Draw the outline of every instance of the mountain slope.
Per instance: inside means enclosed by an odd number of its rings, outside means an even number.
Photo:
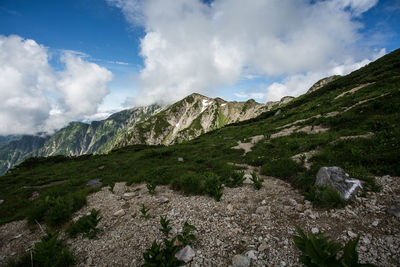
[[[124,110],[116,113],[104,120],[100,121],[94,121],[89,124],[80,122],[73,122],[50,137],[25,136],[0,147],[0,174],[4,173],[9,169],[26,159],[33,156],[50,156],[59,155],[72,156],[95,153],[100,153],[108,151],[114,146],[118,136],[123,135],[126,128],[133,127],[136,123],[144,120],[161,109],[160,105],[150,105],[152,106],[141,107]]]
[[[157,145],[161,144],[168,145],[175,143],[179,143],[193,139],[205,133],[222,127],[228,124],[245,120],[255,117],[271,108],[271,106],[260,104],[252,100],[245,102],[229,102],[219,98],[214,99],[194,93],[153,116],[129,129],[124,137],[116,146],[121,147],[133,144],[142,144]],[[279,101],[273,104],[279,104]]]
[[[36,155],[36,151],[42,147],[49,138],[50,137],[33,136],[25,135],[19,139],[11,141],[1,147],[0,148],[0,175],[4,173],[15,165],[23,161],[28,158]]]

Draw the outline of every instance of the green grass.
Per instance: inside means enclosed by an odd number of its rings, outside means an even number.
[[[85,185],[89,180],[99,178],[105,186],[120,181],[131,183],[144,182],[157,184],[172,184],[173,188],[189,194],[210,194],[212,186],[207,186],[205,172],[220,177],[213,180],[209,178],[209,184],[218,188],[223,184],[228,185],[232,170],[228,163],[244,163],[256,166],[263,166],[263,173],[280,177],[289,181],[306,194],[313,193],[316,172],[323,166],[340,166],[353,177],[365,180],[367,190],[380,190],[373,179],[374,175],[400,175],[400,111],[400,49],[347,76],[341,77],[312,93],[301,96],[281,108],[282,114],[274,117],[275,110],[264,113],[253,119],[228,125],[220,129],[205,134],[191,141],[171,146],[158,146],[136,145],[114,150],[105,155],[88,155],[77,157],[56,157],[29,159],[0,178],[0,199],[6,200],[0,207],[0,224],[27,217],[36,207],[46,203],[46,198],[51,199],[47,204],[49,208],[59,205],[64,208],[64,202],[73,206],[72,210],[66,209],[66,216],[84,204],[83,200],[75,202],[73,198],[74,194],[81,195],[83,199],[90,191]],[[321,117],[302,122],[298,126],[313,125],[320,125],[331,128],[328,132],[310,135],[303,133],[295,133],[289,136],[272,139],[268,139],[270,135],[279,131],[278,127],[303,119],[349,107],[363,100],[374,99],[357,106],[338,116],[329,118]],[[288,161],[294,155],[315,149],[321,149],[321,153],[310,159],[312,166],[309,171]],[[250,152],[243,156],[243,151],[231,149],[237,142],[256,135],[264,135],[268,140],[257,143]],[[338,95],[357,86],[369,82],[376,82],[351,95],[332,100]],[[375,134],[371,139],[339,140],[343,136],[364,134],[371,131]],[[41,185],[58,180],[67,180],[63,184],[37,189],[26,187]],[[50,211],[41,212],[38,207],[38,218],[52,225],[53,219],[48,219]],[[40,192],[40,198],[34,201],[28,200],[34,191]],[[68,218],[61,218],[53,220],[58,224],[62,224]],[[183,157],[186,161],[178,162],[177,157]]]

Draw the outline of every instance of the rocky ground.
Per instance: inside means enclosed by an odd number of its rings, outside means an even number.
[[[270,177],[265,177],[262,190],[256,191],[248,180],[242,188],[225,188],[223,197],[219,203],[206,196],[184,196],[166,186],[157,186],[155,195],[151,197],[144,184],[128,186],[119,182],[114,188],[114,193],[105,187],[100,191],[89,196],[87,206],[75,214],[75,220],[81,216],[87,214],[92,208],[99,209],[103,218],[98,226],[103,230],[95,239],[91,240],[79,238],[66,240],[69,246],[74,251],[78,259],[78,266],[139,266],[143,263],[142,254],[156,238],[161,243],[159,216],[164,215],[170,219],[173,233],[181,231],[185,219],[197,228],[195,234],[198,239],[192,246],[196,256],[186,266],[230,266],[235,256],[241,254],[251,260],[251,266],[297,266],[299,253],[292,240],[296,224],[303,228],[315,232],[323,231],[334,239],[343,243],[359,234],[361,237],[359,247],[360,261],[373,263],[379,266],[400,266],[400,218],[387,212],[388,207],[400,204],[400,177],[383,176],[376,179],[384,186],[380,193],[369,193],[364,197],[357,197],[355,201],[345,208],[328,211],[313,208],[310,202],[305,201],[300,193],[284,181]],[[41,231],[39,226],[28,228],[25,222],[19,221],[0,226],[0,265],[8,258],[31,248],[33,243],[40,239]],[[143,219],[139,210],[143,202],[150,210],[151,218],[147,220]]]

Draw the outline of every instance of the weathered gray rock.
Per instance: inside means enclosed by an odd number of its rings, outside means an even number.
[[[256,257],[257,251],[253,250],[251,250],[247,252],[246,255],[249,259],[256,260],[257,260],[257,255]]]
[[[123,199],[125,200],[129,200],[135,197],[136,195],[136,193],[134,192],[126,192],[128,193],[124,193],[122,196]]]
[[[282,111],[280,110],[282,109],[278,109],[274,115],[275,116],[276,116],[280,115]]]
[[[169,202],[169,199],[165,197],[160,197],[162,198],[158,198],[160,199],[158,200],[160,204],[164,204]]]
[[[178,162],[184,162],[184,159],[182,157],[178,157]]]
[[[187,245],[176,253],[175,256],[178,260],[181,260],[187,263],[191,261],[195,255],[195,253],[192,248],[188,245]]]
[[[102,186],[102,184],[101,179],[93,179],[89,181],[88,180],[87,186],[90,187],[98,187]]]
[[[400,205],[393,205],[395,206],[391,206],[387,211],[388,213],[393,215],[397,217],[398,218],[400,218]]]
[[[126,214],[126,212],[122,209],[117,211],[113,214],[113,215],[117,217],[120,217]]]
[[[322,167],[318,172],[316,178],[316,185],[323,186],[330,186],[337,190],[343,200],[347,201],[357,195],[362,189],[362,182],[357,179],[351,179],[345,171],[339,167],[333,166],[335,167]]]
[[[123,195],[126,191],[126,182],[118,182],[117,184],[116,182],[113,188],[114,195],[115,194],[119,196]]]
[[[4,200],[0,199],[0,204],[3,204],[4,202]]]
[[[250,260],[249,258],[239,254],[240,255],[235,255],[232,260],[232,263],[233,267],[249,267],[250,265]]]

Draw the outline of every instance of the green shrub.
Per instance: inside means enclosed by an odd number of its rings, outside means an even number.
[[[226,184],[228,187],[238,187],[242,186],[245,179],[244,176],[244,172],[242,171],[239,172],[232,170],[230,173],[228,178]]]
[[[140,211],[142,215],[140,217],[146,220],[150,218],[150,214],[148,214],[148,212],[150,209],[151,208],[147,208],[143,203],[142,206],[140,210]]]
[[[200,194],[204,193],[204,185],[205,177],[202,175],[191,173],[186,173],[188,174],[183,174],[181,177],[173,179],[171,183],[172,183],[172,188],[176,190],[182,191],[186,194]]]
[[[72,216],[72,208],[69,202],[63,197],[58,197],[54,199],[52,198],[48,198],[48,205],[50,206],[47,212],[45,220],[46,223],[51,226],[58,226],[70,220]]]
[[[337,190],[329,186],[316,186],[311,188],[308,192],[305,192],[305,196],[308,200],[312,201],[315,205],[324,208],[330,208],[343,207],[345,204]]]
[[[305,170],[305,168],[289,158],[281,158],[279,159],[270,161],[264,164],[261,169],[261,174],[271,176],[283,178],[287,178],[295,176],[298,173]]]
[[[219,176],[213,173],[206,173],[205,176],[205,193],[214,198],[216,201],[220,201],[221,197],[222,197],[223,185]]]
[[[155,194],[156,184],[152,182],[148,183],[147,182],[146,186],[150,195],[154,195]]]
[[[302,253],[299,259],[299,261],[307,266],[313,267],[328,266],[347,267],[354,266],[375,266],[370,264],[358,264],[358,254],[356,249],[359,241],[359,235],[356,239],[348,241],[343,249],[341,244],[330,240],[325,237],[323,233],[315,234],[310,232],[306,235],[300,227],[296,226],[297,231],[299,235],[292,237],[296,246]],[[338,253],[343,250],[341,257],[338,257]]]
[[[196,231],[196,227],[192,225],[189,224],[187,220],[186,220],[183,227],[182,232],[181,234],[177,236],[178,241],[182,244],[182,247],[184,247],[187,245],[191,245],[194,241],[198,240],[197,239],[194,234],[190,233],[193,231]]]
[[[257,174],[254,172],[250,175],[252,176],[251,179],[254,185],[254,187],[256,190],[260,190],[262,188],[262,184],[264,181],[264,179],[262,178],[258,178]]]
[[[78,234],[83,233],[83,237],[85,238],[86,237],[90,239],[94,238],[100,230],[100,229],[96,228],[99,222],[102,218],[100,216],[98,219],[99,212],[98,210],[92,209],[90,215],[87,215],[82,217],[78,219],[78,221],[69,226],[66,231],[70,237],[75,238]]]
[[[63,267],[72,266],[75,262],[75,260],[72,252],[69,250],[64,241],[58,239],[59,232],[52,233],[48,230],[46,230],[46,235],[42,237],[41,242],[35,243],[32,254],[28,253],[24,255],[18,260],[9,262],[9,266],[21,267],[30,266],[34,266],[59,267]]]

